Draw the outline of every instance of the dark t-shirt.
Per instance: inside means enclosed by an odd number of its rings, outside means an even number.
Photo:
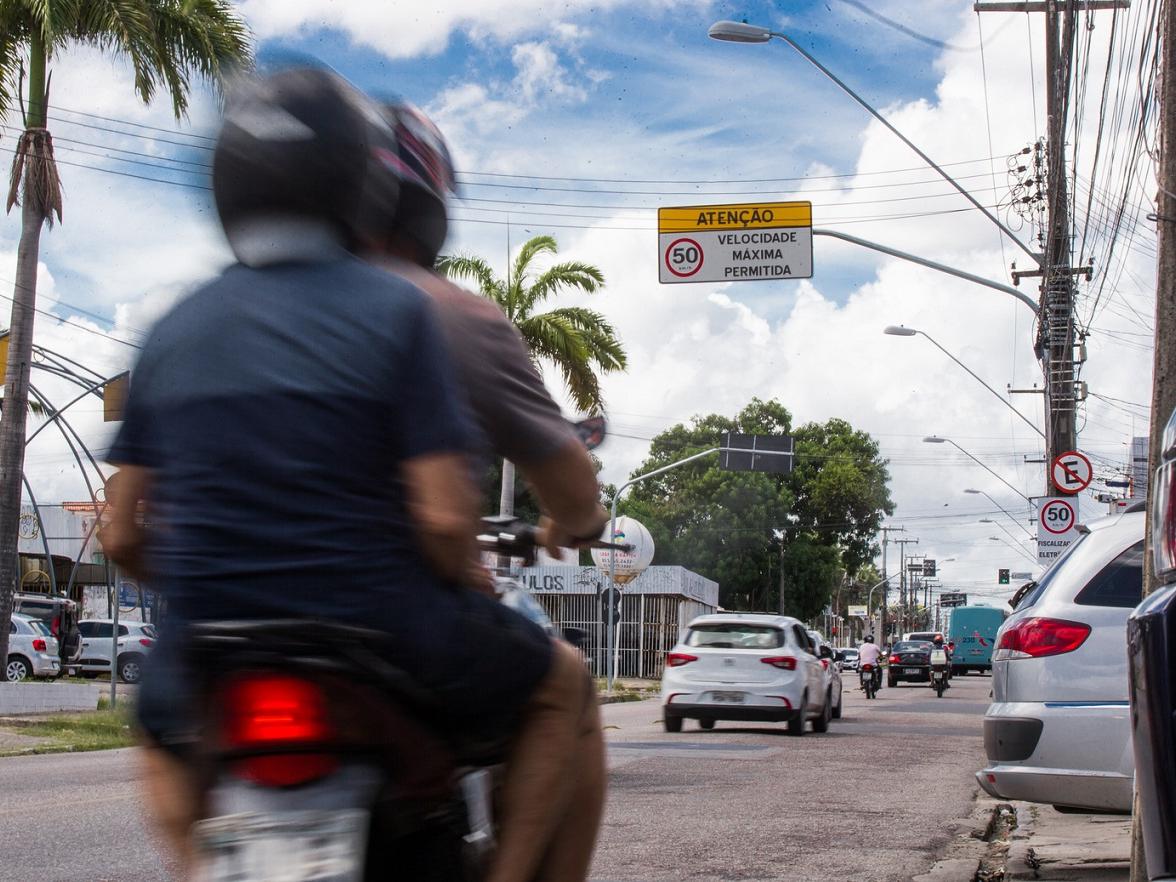
[[[436,589],[446,592],[417,550],[397,477],[402,461],[434,452],[470,450],[473,430],[454,382],[444,340],[427,297],[409,283],[340,254],[337,260],[253,269],[237,265],[178,305],[154,328],[133,374],[124,422],[108,458],[111,462],[152,468],[150,561],[161,587],[169,593],[171,615],[180,621],[294,615],[362,622],[379,629],[425,619]]]
[[[517,329],[493,302],[470,292],[428,270],[401,260],[386,260],[384,266],[432,296],[467,400],[492,453],[520,464],[540,462],[577,437],[548,392]]]

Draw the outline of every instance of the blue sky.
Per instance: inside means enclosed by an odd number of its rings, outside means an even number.
[[[603,294],[565,300],[597,308],[615,324],[630,353],[631,370],[604,380],[615,435],[601,452],[609,481],[627,474],[642,460],[651,435],[694,414],[738,411],[752,396],[781,398],[801,422],[839,416],[875,434],[892,465],[897,514],[933,557],[958,559],[946,577],[988,592],[996,566],[1021,566],[974,522],[995,512],[961,493],[965,485],[982,487],[1023,519],[1026,508],[996,480],[947,446],[922,444],[925,434],[951,437],[1028,495],[1040,492],[1041,470],[1023,460],[1040,452],[1039,438],[922,339],[884,337],[881,327],[903,323],[926,331],[998,389],[1041,383],[1031,351],[1032,315],[1008,297],[846,245],[818,240],[812,281],[668,286],[657,284],[657,206],[796,198],[811,198],[816,222],[1004,281],[1017,251],[900,142],[784,44],[741,46],[709,41],[705,30],[717,18],[746,19],[784,30],[841,76],[988,205],[1010,198],[1006,158],[1034,140],[1041,129],[1041,31],[1031,16],[994,14],[977,21],[969,0],[835,0],[727,3],[708,0],[445,0],[429,5],[353,0],[240,0],[265,60],[312,55],[374,93],[405,96],[427,110],[446,131],[463,176],[449,249],[482,254],[503,272],[507,250],[540,231],[557,236],[563,256],[596,263],[607,276]],[[162,311],[229,261],[205,188],[217,105],[208,93],[197,96],[190,120],[178,125],[163,104],[143,108],[132,96],[126,66],[86,49],[60,57],[54,77],[53,126],[65,184],[66,222],[44,236],[41,306],[69,324],[39,317],[38,339],[112,373],[133,361],[133,345]],[[1118,404],[1091,399],[1082,442],[1108,477],[1124,459],[1124,441],[1145,428],[1149,365],[1155,232],[1144,223],[1131,241],[1103,242],[1109,291],[1098,297],[1100,278],[1080,292],[1083,313],[1098,309],[1084,379]],[[83,492],[64,449],[47,441],[29,455],[40,497],[69,499]],[[0,224],[0,287],[10,280],[19,224],[13,216]],[[1110,19],[1095,17],[1091,69],[1100,71]],[[77,417],[101,447],[110,433],[93,408]],[[1096,128],[1097,82],[1078,113],[1088,136]],[[1012,401],[1040,420],[1040,403],[1028,395]],[[1105,171],[1079,166],[1105,190],[1114,183]],[[1142,219],[1145,192],[1130,208]]]

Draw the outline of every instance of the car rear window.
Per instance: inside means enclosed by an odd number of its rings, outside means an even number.
[[[1127,608],[1133,608],[1139,604],[1142,598],[1142,568],[1145,543],[1141,540],[1124,551],[1112,561],[1079,592],[1074,602],[1081,605]]]
[[[34,631],[43,636],[53,636],[49,628],[45,623],[38,619],[28,618],[26,621]]]
[[[141,631],[149,638],[155,639],[157,636],[155,627],[151,624],[145,624],[141,627]]]
[[[932,643],[924,641],[907,641],[898,643],[894,646],[893,651],[898,652],[925,651],[930,650]]]
[[[780,629],[770,626],[734,623],[696,625],[689,632],[685,642],[687,646],[696,647],[766,649],[778,648],[784,645],[784,634]]]

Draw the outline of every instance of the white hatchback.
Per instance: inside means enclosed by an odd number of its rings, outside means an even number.
[[[811,720],[814,732],[826,732],[833,712],[833,699],[827,692],[826,673],[802,624],[792,617],[747,613],[723,613],[698,617],[691,621],[683,638],[667,656],[661,691],[666,732],[680,732],[685,718],[697,719],[703,729],[713,728],[717,720],[760,721],[787,721],[790,735],[804,735],[806,722]]]
[[[981,787],[993,797],[1051,804],[1064,809],[1125,812],[1131,809],[1134,771],[1128,701],[1127,618],[1141,598],[1145,512],[1133,510],[1092,523],[1024,596],[998,632],[993,661],[993,700],[983,721],[988,766],[976,774]]]

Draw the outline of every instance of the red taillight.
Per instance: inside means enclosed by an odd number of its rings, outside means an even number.
[[[318,686],[294,677],[278,675],[260,675],[241,678],[229,686],[224,696],[225,736],[229,749],[243,751],[277,751],[271,754],[246,757],[235,764],[235,772],[265,786],[289,786],[306,783],[324,776],[337,768],[337,759],[330,754],[291,751],[297,747],[320,748],[332,739],[333,729],[328,720],[325,696]]]
[[[873,670],[874,665],[867,663],[861,665],[861,672],[869,672]]]
[[[760,659],[761,663],[767,664],[779,669],[792,671],[796,670],[797,665],[797,661],[795,657],[787,656],[780,656],[776,657],[766,657]]]
[[[1072,652],[1081,646],[1090,634],[1091,627],[1083,623],[1040,617],[1033,617],[1020,621],[1002,633],[996,651],[1002,652],[1005,658],[1038,658]]]
[[[698,660],[699,657],[683,653],[668,653],[666,657],[666,663],[668,667],[679,667]]]
[[[34,638],[32,642],[33,650],[37,652],[47,652],[47,645],[45,640],[41,638]]]
[[[140,645],[147,647],[152,647],[154,643],[154,640],[149,638],[140,638],[139,641]]]
[[[892,654],[889,659],[890,664],[900,664],[900,656],[897,654]]]
[[[822,666],[825,670],[828,670],[829,666],[829,660],[827,659],[820,659]]]
[[[1167,462],[1155,472],[1152,515],[1152,535],[1154,568],[1158,577],[1166,582],[1176,568],[1176,462]]]

